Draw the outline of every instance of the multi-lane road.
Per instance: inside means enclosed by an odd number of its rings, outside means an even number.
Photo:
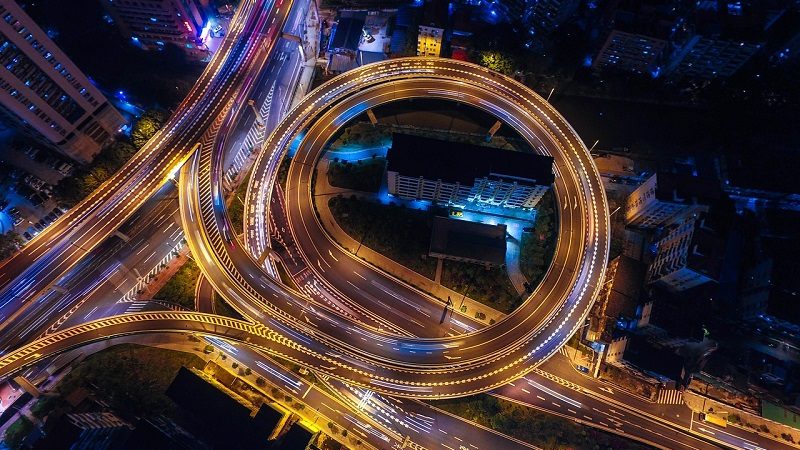
[[[316,220],[311,199],[310,178],[324,144],[337,129],[368,108],[392,101],[416,97],[439,98],[472,104],[494,114],[515,128],[535,148],[543,148],[555,158],[556,192],[560,199],[559,244],[550,271],[535,293],[517,311],[495,325],[462,336],[420,339],[383,332],[323,306],[307,312],[307,299],[266,277],[256,261],[266,250],[266,225],[260,227],[263,235],[252,241],[253,257],[231,233],[217,179],[219,161],[214,147],[203,149],[181,170],[181,207],[184,223],[197,224],[185,234],[202,270],[219,293],[238,308],[242,314],[293,340],[309,359],[328,361],[314,368],[336,378],[393,395],[434,398],[482,392],[519,378],[553,353],[565,342],[588,312],[603,275],[608,248],[608,212],[600,180],[583,143],[559,114],[533,92],[509,79],[472,64],[437,58],[413,58],[373,64],[339,76],[315,90],[287,115],[268,140],[253,173],[246,203],[249,221],[266,224],[265,205],[269,205],[275,171],[281,156],[292,146],[296,148],[287,186],[288,215],[295,241],[310,242],[299,247],[316,250],[317,269],[333,268],[328,257],[343,265],[331,270],[338,276],[353,276],[354,260],[330,243]],[[381,288],[386,277],[375,270],[367,273]],[[384,288],[379,297],[398,294]],[[224,140],[225,124],[218,135]]]
[[[220,180],[224,152],[247,110],[244,106],[260,70],[272,52],[292,2],[243,2],[223,48],[166,127],[115,177],[0,268],[0,310],[3,328],[10,325],[33,304],[51,305],[52,301],[31,302],[64,289],[51,289],[144,204],[189,157],[180,177],[181,217],[191,248],[214,287],[255,324],[186,313],[153,313],[98,320],[58,332],[7,356],[0,363],[3,374],[27,365],[41,357],[97,339],[152,330],[196,330],[237,340],[371,390],[409,397],[435,397],[463,395],[497,387],[519,378],[558,350],[587,313],[603,275],[608,247],[607,209],[601,184],[584,145],[565,121],[544,100],[510,80],[479,67],[449,60],[429,59],[396,60],[363,67],[327,83],[306,98],[276,128],[260,158],[248,192],[247,242],[243,246],[234,235],[224,211]],[[325,281],[354,308],[375,319],[375,298],[407,306],[407,317],[420,312],[417,291],[358,261],[329,239],[314,215],[311,194],[312,170],[328,138],[343,124],[373,106],[413,97],[439,98],[472,104],[499,117],[515,129],[533,146],[556,157],[556,189],[561,211],[559,247],[547,279],[519,311],[494,326],[456,337],[414,338],[392,319],[385,329],[323,305],[310,306],[306,297],[276,283],[258,267],[268,243],[267,212],[278,162],[290,145],[297,151],[287,187],[286,215],[289,231],[315,276]]]
[[[234,106],[230,99],[252,82],[252,74],[258,73],[278,40],[292,0],[277,0],[277,5],[267,0],[248,0],[242,2],[222,45],[189,94],[166,124],[124,167],[89,196],[34,239],[12,258],[0,264],[0,331],[4,329],[56,285],[64,275],[111,235],[162,186],[199,144],[215,139],[215,122]]]

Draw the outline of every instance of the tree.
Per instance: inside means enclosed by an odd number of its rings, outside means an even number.
[[[8,233],[0,235],[0,261],[10,256],[17,250],[18,246],[22,244],[22,240],[18,233],[12,231]]]
[[[138,149],[143,147],[151,137],[152,138],[161,127],[167,119],[167,115],[165,111],[155,109],[146,111],[139,119],[133,127],[131,134],[131,139],[134,146]]]
[[[104,162],[106,166],[111,167],[115,171],[131,158],[138,149],[128,142],[120,139],[116,141],[104,150],[103,151],[98,159]]]
[[[34,424],[27,418],[22,415],[19,419],[9,426],[5,433],[4,438],[5,444],[12,449],[21,447],[22,441],[34,430]]]
[[[514,63],[510,56],[509,56],[497,51],[482,51],[479,56],[479,64],[490,69],[506,75],[511,75],[515,70]]]

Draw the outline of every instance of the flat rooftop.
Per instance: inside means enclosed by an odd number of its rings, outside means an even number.
[[[506,242],[505,241],[506,229],[505,225],[490,225],[477,222],[473,222],[442,217],[434,218],[429,254],[433,256],[462,258],[484,262],[499,266],[505,263]]]
[[[523,184],[548,185],[554,182],[553,165],[553,158],[532,153],[500,149],[406,134],[394,133],[392,137],[392,147],[387,151],[388,170],[405,176],[422,177],[427,179],[448,181],[471,185],[476,178],[490,177],[503,179],[512,178]]]

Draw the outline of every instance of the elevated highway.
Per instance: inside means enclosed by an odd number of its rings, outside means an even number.
[[[220,122],[234,105],[232,100],[238,93],[248,90],[256,73],[263,67],[280,36],[292,0],[244,0],[239,7],[225,40],[187,97],[178,107],[165,126],[121,169],[83,201],[74,207],[16,254],[0,265],[0,330],[4,330],[17,319],[26,314],[37,315],[32,306],[88,254],[107,238],[159,189],[198,146],[214,140]]]
[[[541,97],[510,79],[473,64],[438,58],[407,58],[369,65],[342,75],[319,87],[293,109],[268,139],[252,175],[246,203],[251,221],[263,221],[255,230],[265,230],[247,242],[250,251],[234,236],[225,211],[219,180],[219,149],[224,148],[225,126],[221,128],[216,145],[203,148],[181,171],[181,208],[188,241],[204,274],[219,292],[245,316],[298,343],[316,358],[331,356],[343,363],[327,369],[308,362],[300,363],[339,379],[391,395],[430,398],[465,395],[488,390],[523,376],[557,350],[583,321],[599,288],[608,254],[608,211],[600,179],[583,142],[557,112]],[[355,261],[328,240],[313,211],[311,180],[314,166],[330,136],[350,120],[371,107],[408,98],[438,98],[470,104],[497,116],[514,128],[535,148],[542,147],[555,158],[556,183],[554,187],[559,203],[559,240],[552,266],[536,291],[518,310],[493,326],[465,335],[447,338],[425,339],[395,335],[375,329],[325,307],[308,307],[307,299],[279,284],[255,263],[267,248],[267,210],[277,167],[291,145],[296,149],[287,187],[287,201],[293,236],[306,251],[337,251],[347,261]],[[305,255],[312,262],[316,255]]]

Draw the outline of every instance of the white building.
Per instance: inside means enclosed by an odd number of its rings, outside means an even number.
[[[126,121],[109,103],[104,96],[43,31],[13,0],[0,0],[0,85],[0,111],[10,122],[18,125],[20,129],[43,143],[82,163],[90,162],[100,150],[119,130]]]
[[[647,281],[651,283],[657,283],[664,286],[673,291],[684,291],[711,282],[718,281],[722,265],[723,256],[725,248],[725,242],[716,230],[710,226],[708,213],[689,213],[677,220],[669,226],[667,234],[657,242],[657,251],[648,268]]]
[[[389,193],[404,199],[423,200],[463,207],[473,203],[514,209],[519,208],[529,209],[535,207],[554,180],[552,158],[531,153],[511,151],[402,134],[394,134],[392,146],[388,153],[387,183]]]
[[[659,173],[652,176],[630,194],[626,201],[625,210],[625,221],[627,226],[643,229],[654,229],[669,224],[674,219],[687,211],[692,210],[698,212],[707,210],[709,203],[721,197],[721,188],[717,181],[691,176],[666,173]]]

